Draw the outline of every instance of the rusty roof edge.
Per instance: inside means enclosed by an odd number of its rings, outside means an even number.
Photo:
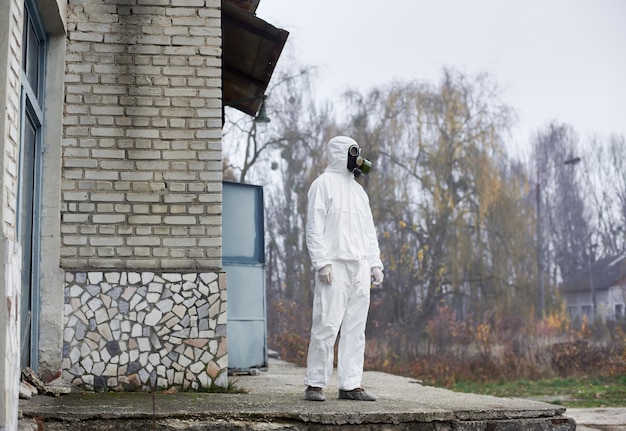
[[[236,69],[236,65],[230,64],[223,64],[224,72],[245,75],[241,78],[253,82],[254,94],[240,94],[235,98],[231,96],[237,93],[236,88],[227,88],[225,83],[223,90],[223,105],[232,107],[254,117],[260,106],[262,100],[256,100],[243,104],[231,104],[227,98],[229,93],[231,99],[245,99],[260,98],[264,96],[289,34],[286,30],[280,29],[258,17],[230,3],[222,1],[222,16],[227,25],[258,36],[262,40],[273,45],[267,50],[271,53],[266,57],[256,54],[262,68],[256,76],[250,76]],[[225,28],[224,21],[221,26]]]

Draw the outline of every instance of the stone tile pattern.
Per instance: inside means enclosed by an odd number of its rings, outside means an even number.
[[[104,390],[127,391],[177,387],[182,390],[203,390],[215,385],[225,387],[227,383],[228,363],[226,329],[227,325],[225,275],[216,273],[91,272],[65,272],[65,317],[62,377],[79,388],[100,391]]]
[[[222,96],[221,69],[221,0],[68,0],[62,157],[61,220],[61,266],[65,269],[88,271],[92,269],[148,271],[213,270],[221,268]]]

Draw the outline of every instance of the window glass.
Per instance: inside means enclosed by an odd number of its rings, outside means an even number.
[[[39,97],[38,90],[40,86],[39,83],[39,69],[40,47],[39,40],[34,29],[33,23],[29,21],[28,30],[28,38],[27,71],[26,69],[27,78],[34,92],[36,97]]]
[[[224,182],[223,187],[223,213],[222,218],[223,246],[223,260],[230,262],[264,262],[263,211],[262,188],[258,186]]]
[[[35,24],[32,19],[30,14],[26,11],[25,16],[23,38],[23,47],[22,51],[23,57],[23,64],[22,66],[29,84],[36,98],[39,97],[40,78],[39,74],[39,70],[41,54],[41,46],[40,39],[35,29]]]

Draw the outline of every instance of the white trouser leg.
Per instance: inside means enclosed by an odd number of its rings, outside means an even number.
[[[344,283],[340,274],[344,272],[340,267],[344,266],[339,262],[333,262],[333,284],[324,284],[315,276],[315,290],[313,296],[313,313],[311,325],[311,338],[309,342],[309,350],[307,356],[307,369],[304,385],[325,388],[333,371],[333,360],[335,341],[337,337],[347,302],[347,297],[344,292]]]
[[[359,262],[350,263],[348,267],[351,287],[341,329],[338,353],[338,389],[343,390],[351,390],[361,386],[363,370],[365,345],[365,331],[370,299],[370,285],[371,279],[369,263],[364,260]]]
[[[304,385],[318,387],[325,387],[330,379],[333,370],[334,346],[347,305],[347,289],[349,282],[345,275],[347,271],[344,262],[335,261],[332,265],[332,272],[333,281],[332,285],[322,283],[316,276],[312,314],[312,326],[307,358],[307,370]]]
[[[338,356],[338,389],[349,390],[360,387],[364,360],[365,340],[365,330],[370,298],[370,269],[367,261],[355,262],[333,261],[333,285],[327,285],[316,279],[313,307],[311,335],[307,359],[307,371],[305,379],[305,386],[325,387],[330,379],[333,370],[334,346],[338,333],[341,328]]]

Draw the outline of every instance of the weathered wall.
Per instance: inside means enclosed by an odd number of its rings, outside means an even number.
[[[40,303],[38,317],[39,330],[37,368],[43,375],[55,375],[60,371],[63,336],[63,303],[64,274],[60,267],[60,223],[62,151],[65,59],[66,41],[66,0],[38,0],[39,12],[48,36],[45,79],[45,100],[44,113],[46,122],[43,131],[44,147],[42,173],[43,181],[41,192],[41,235],[40,242],[41,258],[39,264],[39,299]]]
[[[20,93],[23,5],[21,0],[11,0],[3,2],[0,6],[0,29],[0,58],[7,60],[0,63],[0,106],[2,114],[0,122],[0,135],[2,139],[2,183],[2,233],[5,238],[16,239],[16,205],[20,128]]]
[[[61,264],[65,269],[204,270],[221,268],[221,31],[219,0],[159,0],[103,2],[99,0],[70,0],[68,8],[68,28],[62,181]]]
[[[113,389],[118,391],[171,387],[194,390],[227,385],[226,294],[224,279],[214,273],[186,274],[141,272],[88,272],[67,275],[65,316],[66,314],[63,377],[74,385],[91,390]]]
[[[607,304],[606,308],[605,315],[607,319],[622,319],[625,317],[626,295],[626,282],[621,282],[623,283],[612,286],[608,289],[607,296]]]
[[[130,389],[177,386],[196,388],[227,384],[226,303],[225,278],[221,272],[221,35],[220,0],[123,0],[111,3],[94,0],[69,0],[65,79],[64,138],[62,149],[60,262],[65,272],[65,314],[63,356],[63,377],[85,388]]]
[[[21,266],[22,252],[17,240],[16,226],[20,144],[20,105],[22,57],[22,33],[24,14],[24,0],[19,0],[0,1],[0,102],[0,138],[2,153],[0,160],[1,217],[2,233],[0,240],[0,277],[5,304],[0,309],[0,361],[3,365],[3,371],[0,375],[0,403],[3,407],[0,413],[0,430],[13,430],[17,425],[21,341],[19,333],[20,323]],[[55,164],[53,159],[43,168],[48,174],[48,187],[56,188],[57,193],[48,194],[44,189],[44,200],[56,197],[56,204],[46,207],[48,214],[42,214],[53,222],[46,234],[50,238],[59,232],[58,199],[60,171],[60,153],[62,114],[62,81],[65,35],[65,2],[61,0],[37,0],[35,4],[42,18],[42,23],[49,38],[45,92],[49,110],[46,114],[47,125],[44,129],[44,139],[53,154],[56,149],[56,170],[51,171]],[[55,252],[45,255],[48,259],[45,264],[53,269],[47,273],[57,275],[49,278],[46,286],[56,290],[58,302],[49,309],[54,310],[54,326],[57,330],[54,347],[56,359],[53,366],[57,371],[60,367],[60,351],[62,344],[62,298],[58,294],[64,283],[59,275],[58,238],[57,234]],[[46,334],[42,336],[44,343],[49,340]]]
[[[0,278],[2,297],[0,308],[0,361],[2,368],[0,375],[0,430],[13,430],[17,428],[19,376],[20,372],[19,327],[20,266],[21,256],[19,246],[16,241],[16,205],[19,144],[19,114],[20,92],[21,44],[23,5],[21,0],[0,1],[0,79],[0,146],[2,153],[0,160],[0,186],[2,199],[0,203],[2,228],[0,238]]]
[[[623,310],[626,297],[626,286],[622,285],[616,285],[606,289],[598,289],[596,292],[596,313],[598,318],[605,320],[610,320],[623,318],[624,316],[616,315],[616,305],[620,305]],[[593,297],[590,289],[585,291],[570,292],[564,292],[563,294],[571,319],[580,322],[585,314],[589,320],[593,320]]]

